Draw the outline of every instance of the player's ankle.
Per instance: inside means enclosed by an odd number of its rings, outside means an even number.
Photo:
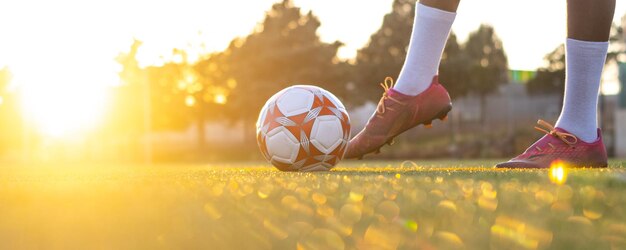
[[[430,84],[424,85],[413,85],[415,86],[407,85],[403,85],[397,86],[399,85],[393,86],[395,87],[390,90],[393,90],[395,94],[398,94],[406,96],[416,96],[422,93],[428,89],[431,85],[431,82]],[[410,86],[413,88],[406,88],[406,86]],[[418,88],[414,88],[418,86],[421,86]]]
[[[592,143],[598,140],[599,138],[598,131],[597,127],[585,127],[578,125],[575,124],[577,123],[561,122],[557,122],[556,127],[563,129],[577,137],[580,140],[587,143]]]

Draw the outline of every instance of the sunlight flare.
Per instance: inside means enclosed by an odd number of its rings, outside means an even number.
[[[214,101],[216,103],[221,105],[226,104],[226,102],[227,100],[225,95],[223,94],[219,94],[215,96]]]
[[[567,179],[567,173],[566,168],[564,162],[557,160],[552,163],[550,167],[549,173],[549,177],[551,181],[552,182],[560,185],[565,183]]]
[[[54,74],[16,74],[16,78],[20,83],[20,92],[22,108],[25,120],[38,131],[46,136],[59,137],[65,137],[83,133],[100,124],[104,115],[107,96],[107,92],[104,86],[99,86],[81,78],[81,74],[68,74],[65,78],[61,71]]]
[[[194,97],[189,95],[185,98],[185,102],[186,106],[191,107],[195,105],[196,101]]]

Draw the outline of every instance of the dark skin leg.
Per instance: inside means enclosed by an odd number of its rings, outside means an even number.
[[[573,39],[585,41],[593,41],[604,42],[608,41],[612,21],[614,13],[616,0],[567,0],[567,37]]]
[[[456,12],[457,9],[459,4],[460,0],[420,0],[419,2],[424,5],[435,8],[450,12]]]
[[[609,36],[610,29],[614,12],[616,0],[567,0],[567,7],[568,17],[567,15],[568,38],[586,41],[607,41]],[[420,0],[419,2],[427,6],[455,13],[461,0]]]

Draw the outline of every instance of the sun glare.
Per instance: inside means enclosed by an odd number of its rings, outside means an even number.
[[[556,184],[563,184],[566,182],[567,178],[567,173],[565,165],[565,163],[559,160],[557,160],[551,164],[549,172],[549,177],[551,181],[552,182]]]
[[[28,121],[39,131],[45,135],[56,137],[63,137],[85,132],[93,127],[97,124],[103,113],[103,106],[104,97],[102,93],[98,93],[88,90],[78,90],[67,88],[61,88],[57,90],[49,92],[27,92],[22,95],[23,99],[22,104]]]
[[[187,96],[185,99],[185,104],[189,107],[190,107],[194,106],[196,101],[194,97],[192,96]]]
[[[226,96],[222,94],[218,94],[220,95],[216,95],[214,99],[214,102],[218,104],[222,104],[221,105],[225,104],[227,100],[226,101]]]
[[[85,133],[99,124],[103,117],[107,93],[104,85],[95,84],[83,75],[65,72],[61,69],[55,69],[59,72],[48,74],[41,74],[16,71],[15,80],[19,82],[22,107],[26,121],[39,132],[46,136],[59,137],[70,137]]]

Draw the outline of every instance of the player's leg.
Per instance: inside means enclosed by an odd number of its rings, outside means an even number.
[[[562,128],[572,133],[582,140],[588,142],[596,141],[597,135],[597,104],[601,73],[606,58],[610,28],[612,21],[615,4],[615,0],[568,0],[568,38],[566,42],[566,86],[562,112],[555,126]]]
[[[410,42],[405,61],[403,67],[395,85],[393,88],[403,94],[414,96],[419,94],[429,87],[434,76],[436,75],[442,54],[454,20],[459,2],[455,1],[428,0],[420,1],[416,6],[416,14]]]
[[[572,167],[605,167],[607,159],[606,153],[597,124],[597,105],[601,74],[607,55],[609,33],[615,6],[615,0],[567,0],[568,15],[567,19],[568,31],[568,37],[566,41],[566,77],[565,94],[562,111],[556,124],[556,128],[552,128],[549,124],[543,123],[546,128],[548,134],[534,144],[521,155],[505,163],[498,164],[498,167],[533,167],[542,168],[549,167],[551,162],[558,159],[566,162]]]
[[[379,103],[376,111],[372,116],[364,129],[351,140],[345,158],[361,157],[365,154],[379,150],[386,143],[391,144],[394,137],[403,132],[420,124],[430,124],[433,119],[444,118],[451,108],[450,99],[448,93],[437,81],[436,76],[442,54],[453,22],[455,18],[459,0],[422,0],[416,6],[416,13],[409,46],[405,62],[395,86],[390,78],[386,79],[384,85],[385,92]]]

